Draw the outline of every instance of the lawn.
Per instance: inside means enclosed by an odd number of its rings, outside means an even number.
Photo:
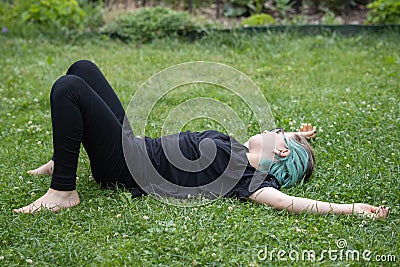
[[[396,265],[400,260],[399,236],[400,228],[400,156],[399,136],[400,130],[400,35],[393,33],[344,37],[333,34],[310,36],[291,34],[271,34],[246,35],[235,33],[229,35],[216,35],[197,41],[164,40],[144,45],[125,44],[108,40],[86,39],[71,44],[41,39],[29,40],[0,36],[1,57],[0,88],[0,266],[28,265],[47,266],[254,266],[294,264],[304,266],[313,264],[325,266],[348,264],[361,266],[387,264]],[[265,96],[272,110],[276,124],[292,131],[303,122],[310,122],[318,126],[318,137],[312,141],[317,160],[316,170],[310,182],[284,192],[293,195],[340,203],[365,202],[372,204],[390,206],[391,212],[386,220],[377,221],[355,216],[347,216],[304,214],[297,215],[277,211],[265,206],[233,199],[219,199],[207,205],[191,207],[168,205],[149,196],[131,200],[128,192],[121,190],[101,189],[91,177],[88,159],[83,149],[79,163],[77,188],[81,199],[80,206],[54,214],[46,212],[33,215],[14,215],[11,209],[30,203],[47,191],[50,177],[31,177],[25,172],[48,161],[52,154],[52,146],[49,104],[49,91],[54,81],[63,74],[71,63],[82,58],[95,61],[101,68],[126,107],[135,90],[152,75],[172,65],[184,62],[202,60],[224,63],[242,72],[255,82]],[[214,98],[228,105],[239,114],[247,128],[248,137],[260,130],[245,106],[226,89],[207,85],[196,85],[194,89],[189,86],[175,90],[162,97],[151,113],[151,119],[146,129],[146,136],[158,137],[167,114],[182,101],[202,96]],[[218,121],[203,119],[189,121],[183,128],[192,130],[225,129]],[[315,251],[316,261],[308,261],[308,251]]]

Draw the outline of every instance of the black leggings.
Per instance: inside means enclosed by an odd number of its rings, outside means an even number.
[[[53,85],[50,96],[53,133],[54,159],[54,169],[50,187],[56,190],[67,191],[76,190],[76,173],[81,142],[89,156],[93,178],[103,186],[113,186],[120,184],[128,188],[137,186],[129,172],[125,162],[122,146],[122,129],[125,113],[121,103],[112,88],[96,65],[90,61],[82,60],[72,64],[65,76],[60,77]]]

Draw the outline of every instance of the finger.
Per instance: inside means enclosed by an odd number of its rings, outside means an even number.
[[[385,206],[381,206],[377,208],[376,209],[374,213],[374,218],[377,219],[383,218],[387,217],[388,212],[387,208],[383,207]]]
[[[307,131],[312,131],[312,127],[311,123],[308,123],[307,126]]]
[[[301,131],[301,136],[308,138],[312,137],[315,133],[314,131],[303,131],[302,133]]]
[[[389,210],[390,209],[386,208],[384,206],[380,208],[377,214],[377,218],[386,218],[388,216]]]
[[[302,124],[299,129],[300,132],[303,132],[304,130],[304,126]]]
[[[382,210],[380,207],[374,215],[376,216],[373,216],[377,219],[382,218],[384,216],[382,212]]]

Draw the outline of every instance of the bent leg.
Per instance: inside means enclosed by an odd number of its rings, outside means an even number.
[[[125,112],[121,103],[119,99],[115,93],[113,89],[103,74],[97,66],[93,62],[86,60],[79,60],[71,65],[67,71],[67,75],[73,75],[77,76],[81,78],[100,96],[115,115],[120,123],[122,124],[124,118]]]
[[[132,179],[126,166],[122,149],[122,126],[116,116],[105,102],[84,80],[77,76],[73,75],[69,75],[59,78],[53,86],[50,97],[53,132],[53,140],[55,164],[50,188],[57,190],[64,191],[76,190],[76,174],[78,159],[80,148],[82,142],[90,159],[93,176],[97,182],[103,185],[115,184],[119,182],[132,187]]]
[[[93,91],[100,97],[113,113],[121,125],[125,124],[124,125],[124,131],[128,132],[133,137],[133,132],[129,123],[126,118],[124,123],[125,112],[121,103],[119,99],[115,93],[113,89],[103,74],[97,66],[93,62],[86,60],[79,60],[71,65],[68,70],[67,75],[72,75],[80,77],[81,79],[85,81],[89,88]],[[48,174],[44,172],[37,172],[31,171],[32,174]],[[52,160],[55,161],[55,156],[53,153]]]

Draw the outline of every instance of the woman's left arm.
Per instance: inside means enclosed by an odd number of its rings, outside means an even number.
[[[377,207],[362,203],[346,204],[331,203],[298,197],[290,196],[272,187],[266,187],[258,190],[250,195],[249,198],[260,204],[265,204],[280,210],[286,210],[297,214],[303,212],[311,212],[319,214],[326,214],[330,213],[339,214],[348,214],[365,215],[374,218],[383,218],[387,217],[389,210],[383,206]]]

